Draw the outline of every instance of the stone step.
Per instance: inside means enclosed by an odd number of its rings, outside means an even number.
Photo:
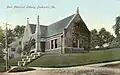
[[[27,63],[28,63],[40,56],[41,56],[42,53],[40,52],[36,52],[38,53],[33,53],[30,55],[24,57],[24,59],[23,57],[21,61],[18,61],[18,66],[25,66],[26,64]]]
[[[24,61],[18,61],[18,66],[23,66]]]

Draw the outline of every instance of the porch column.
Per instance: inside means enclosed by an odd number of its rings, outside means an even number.
[[[79,40],[77,40],[78,44],[77,42],[77,46],[79,49]]]
[[[50,45],[49,43],[50,47],[49,47],[51,50],[51,40],[49,41]]]
[[[66,35],[65,30],[64,28],[63,35],[62,46],[63,49],[62,50],[63,55],[65,53],[65,49],[66,45],[65,46]]]
[[[60,38],[60,45],[61,49],[60,50],[60,54],[62,54],[63,47],[62,43],[63,45],[63,34]]]
[[[55,49],[55,38],[53,41],[53,49]]]

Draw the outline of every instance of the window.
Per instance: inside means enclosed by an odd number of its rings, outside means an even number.
[[[11,48],[11,51],[15,51],[15,48]]]
[[[57,48],[57,39],[55,39],[55,48]]]
[[[17,51],[17,53],[21,53],[22,52],[22,48],[18,48]]]
[[[77,40],[73,40],[73,47],[76,47],[77,49],[78,45],[78,41]]]
[[[53,49],[53,40],[51,40],[51,49]]]
[[[10,59],[14,58],[14,54],[11,54],[10,58],[12,58]]]
[[[21,45],[21,41],[19,41],[19,45]]]

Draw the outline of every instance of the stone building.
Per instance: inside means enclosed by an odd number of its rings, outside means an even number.
[[[29,51],[29,53],[42,52],[56,54],[56,53],[60,54],[65,53],[69,53],[80,52],[86,50],[88,50],[90,47],[90,32],[87,27],[80,15],[79,13],[79,9],[77,7],[77,11],[76,13],[69,16],[52,24],[48,25],[49,26],[41,25],[39,22],[39,15],[37,18],[37,24],[30,24],[29,21],[28,17],[27,19],[27,25],[26,25],[23,37],[21,38],[21,42],[16,42],[20,45],[19,47],[21,46],[22,50],[24,50],[28,49]],[[13,51],[16,51],[18,48],[19,50],[18,46],[12,46],[12,43],[10,49],[10,50],[15,49],[17,49]],[[75,36],[78,38],[73,40],[74,36],[73,34],[74,32],[78,33],[78,34],[80,37]],[[80,29],[75,29],[75,26],[77,22],[77,26],[78,25]],[[28,46],[30,47],[25,47]]]

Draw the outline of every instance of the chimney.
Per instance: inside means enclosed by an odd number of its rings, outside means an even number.
[[[27,18],[27,25],[29,25],[29,18]]]
[[[77,7],[77,14],[79,14],[79,7]]]

